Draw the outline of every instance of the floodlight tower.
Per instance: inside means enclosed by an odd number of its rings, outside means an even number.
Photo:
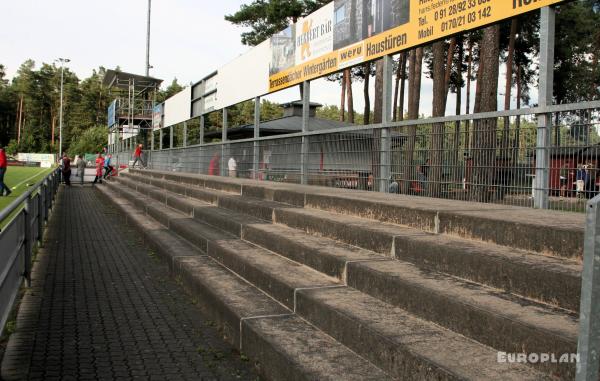
[[[59,154],[62,158],[63,151],[62,153],[62,138],[63,116],[63,94],[64,72],[64,64],[70,62],[70,59],[64,58],[58,58],[55,62],[61,62],[61,75],[60,94],[60,98],[59,121]]]
[[[151,67],[149,60],[150,40],[150,36],[151,14],[151,0],[148,0],[147,24],[147,29],[146,50],[146,59],[145,76],[148,77],[149,75],[149,71]]]

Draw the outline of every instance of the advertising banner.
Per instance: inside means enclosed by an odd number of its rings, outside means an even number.
[[[187,120],[191,118],[191,87],[189,86],[166,100],[164,104],[164,110],[163,127],[169,127]]]
[[[110,104],[108,108],[107,121],[107,122],[109,128],[116,124],[116,99],[110,103]]]
[[[567,0],[336,0],[271,38],[271,61],[269,71],[269,92],[277,91],[308,80],[338,71],[344,68],[424,44],[441,38],[471,30],[547,6],[564,2]]]
[[[17,160],[24,162],[33,163],[37,162],[41,164],[39,165],[44,168],[50,168],[55,161],[55,156],[52,154],[27,153],[26,153],[17,153]]]
[[[152,126],[153,130],[161,129],[162,125],[163,108],[162,104],[157,104],[159,105],[154,106],[152,116]]]

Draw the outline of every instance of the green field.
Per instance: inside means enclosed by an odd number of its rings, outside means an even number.
[[[5,183],[12,191],[11,195],[7,197],[0,197],[0,210],[2,210],[16,199],[22,194],[27,191],[28,188],[36,183],[49,173],[52,169],[48,168],[30,167],[17,167],[9,166],[4,179]]]

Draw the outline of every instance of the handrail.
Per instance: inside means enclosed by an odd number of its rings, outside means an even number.
[[[58,168],[50,173],[25,192],[25,193],[21,195],[7,206],[7,207],[0,211],[0,222],[4,221],[8,217],[17,209],[21,206],[24,201],[29,198],[32,193],[38,190],[43,183],[52,176],[54,176],[56,171],[58,171]]]
[[[55,169],[20,196],[0,212],[0,222],[4,222],[10,217],[0,233],[0,335],[3,330],[24,278],[30,285],[32,260],[35,245],[41,243],[45,223],[48,219],[49,213],[53,205],[53,199],[58,189],[59,181],[59,170]]]

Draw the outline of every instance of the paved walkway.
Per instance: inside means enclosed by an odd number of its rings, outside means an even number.
[[[103,206],[97,193],[89,187],[74,186],[60,191],[56,210],[52,217],[46,236],[45,247],[38,256],[34,269],[32,288],[25,293],[17,320],[17,330],[11,337],[2,364],[2,379],[63,380],[160,379],[253,380],[257,378],[249,363],[220,338],[214,324],[200,312],[194,302],[168,275],[167,271],[151,251],[143,246],[133,231],[123,224],[115,210]]]

